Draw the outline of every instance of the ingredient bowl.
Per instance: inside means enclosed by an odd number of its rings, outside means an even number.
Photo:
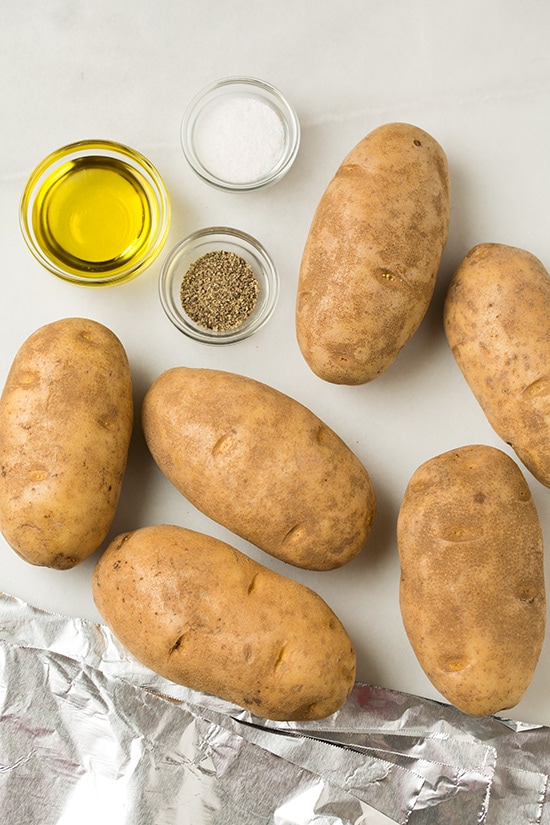
[[[230,77],[218,81],[206,87],[193,98],[184,114],[181,130],[183,152],[193,170],[205,181],[215,187],[230,191],[255,190],[279,181],[288,171],[296,158],[300,141],[300,124],[294,108],[278,89],[263,81],[254,78]]]
[[[159,281],[160,300],[168,318],[178,329],[191,338],[205,343],[224,344],[245,339],[263,327],[272,314],[277,303],[279,288],[278,273],[268,253],[258,241],[249,235],[236,229],[221,227],[211,227],[193,233],[174,248],[163,265]]]
[[[130,280],[150,265],[159,253],[166,239],[170,221],[170,201],[163,181],[157,170],[144,156],[126,146],[111,141],[91,140],[70,144],[52,153],[41,162],[31,175],[23,193],[20,211],[20,225],[25,240],[32,253],[43,266],[64,280],[89,286],[113,285]]]

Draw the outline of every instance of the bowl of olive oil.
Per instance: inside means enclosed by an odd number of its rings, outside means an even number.
[[[23,193],[20,212],[20,224],[24,239],[36,259],[48,270],[66,281],[91,286],[115,285],[134,278],[153,262],[160,252],[168,234],[170,219],[170,201],[163,179],[151,162],[137,151],[113,141],[90,140],[74,143],[59,149],[44,159],[31,174]]]

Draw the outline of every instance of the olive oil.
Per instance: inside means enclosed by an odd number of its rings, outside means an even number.
[[[169,221],[169,202],[159,175],[149,162],[133,150],[111,142],[89,142],[66,147],[49,157],[35,171],[28,184],[22,202],[22,228],[25,239],[36,257],[56,274],[73,281],[90,284],[119,283],[133,277],[155,258],[166,237]]]
[[[44,182],[34,207],[33,222],[37,240],[59,264],[81,273],[111,272],[124,267],[134,258],[146,252],[151,232],[151,226],[159,217],[150,212],[155,203],[144,178],[138,177],[137,173],[118,159],[89,157],[69,162],[58,169]]]

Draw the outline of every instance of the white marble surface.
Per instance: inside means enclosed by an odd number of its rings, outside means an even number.
[[[0,235],[3,257],[0,273],[0,378],[3,383],[17,347],[40,325],[68,315],[85,315],[109,325],[124,342],[133,368],[137,409],[149,384],[163,369],[180,364],[226,369],[256,377],[300,400],[332,426],[365,463],[377,489],[379,512],[365,551],[347,567],[330,573],[310,573],[283,566],[197,513],[156,470],[137,426],[123,494],[111,535],[149,523],[174,522],[220,536],[267,564],[314,587],[339,614],[357,645],[359,680],[440,699],[422,672],[403,632],[398,603],[399,569],[395,536],[396,515],[408,478],[421,462],[447,449],[478,441],[505,448],[489,426],[456,367],[442,332],[441,311],[446,284],[463,255],[477,242],[494,241],[525,247],[550,266],[550,167],[548,141],[550,130],[550,5],[544,0],[447,0],[338,0],[257,0],[250,2],[147,0],[3,0],[0,30],[0,146]],[[394,120],[411,121],[435,135],[448,155],[452,179],[452,224],[434,299],[422,326],[388,372],[371,384],[356,388],[326,385],[311,373],[299,353],[294,334],[294,302],[301,251],[316,203],[343,155],[373,127]],[[147,155],[163,174],[171,193],[173,217],[165,253],[188,233],[209,225],[230,225],[255,235],[268,248],[280,272],[281,292],[277,310],[266,328],[249,340],[218,350],[186,339],[166,320],[157,297],[157,281],[164,254],[140,279],[107,291],[65,285],[43,270],[26,249],[18,227],[18,203],[28,174],[47,153],[71,141],[93,137],[122,141]],[[238,195],[218,192],[200,181],[186,165],[179,143],[180,120],[186,103],[204,85],[225,75],[254,75],[279,87],[294,103],[302,124],[302,147],[291,173],[270,190]],[[89,582],[99,553],[71,571],[58,572],[27,565],[0,541],[0,589],[48,610],[97,619]],[[530,689],[511,716],[550,725],[550,634]],[[528,475],[550,551],[550,492]]]

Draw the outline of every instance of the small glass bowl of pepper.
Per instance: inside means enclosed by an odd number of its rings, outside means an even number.
[[[227,344],[245,339],[263,327],[274,311],[279,294],[279,280],[277,271],[269,254],[255,238],[239,230],[225,227],[210,227],[195,232],[182,241],[171,251],[162,268],[159,281],[159,293],[162,306],[169,320],[182,332],[194,340],[210,344]]]

